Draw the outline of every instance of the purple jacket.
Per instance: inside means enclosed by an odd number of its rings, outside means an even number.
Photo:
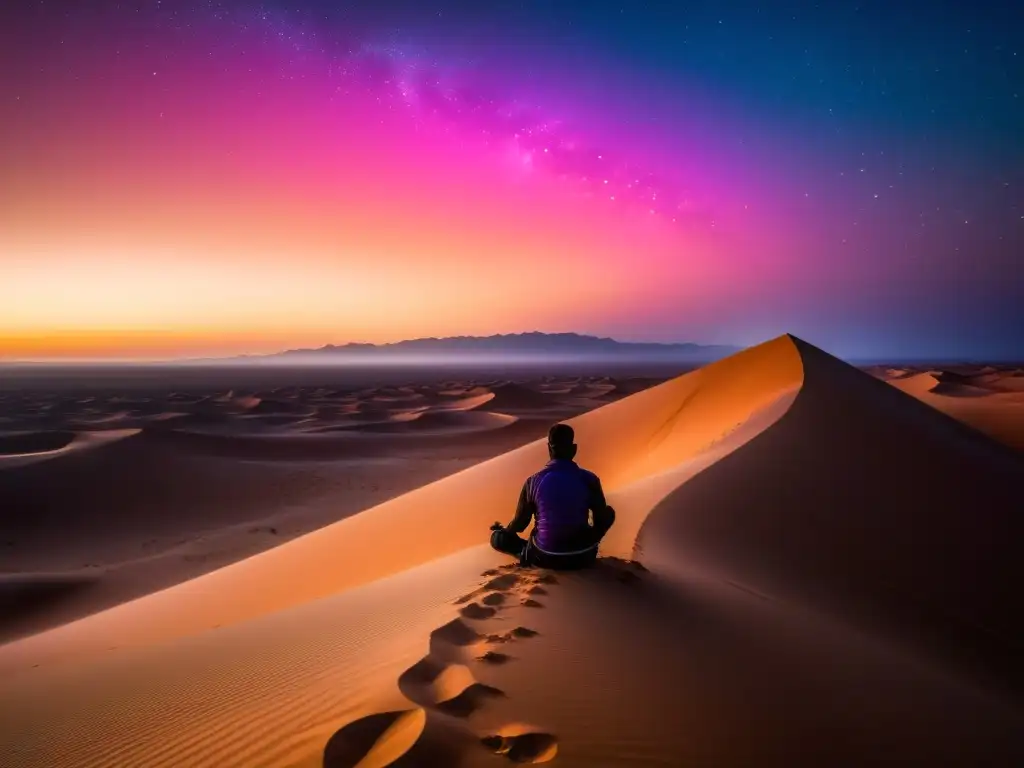
[[[557,459],[548,462],[541,470],[527,479],[522,488],[515,517],[506,529],[515,533],[524,531],[533,517],[536,521],[532,536],[540,549],[553,553],[573,551],[595,545],[609,526],[603,524],[608,509],[599,479],[595,474],[581,468],[572,460]],[[589,525],[589,511],[594,512],[594,526]]]

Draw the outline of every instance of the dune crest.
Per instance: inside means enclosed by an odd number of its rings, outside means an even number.
[[[0,470],[24,466],[35,463],[52,459],[76,452],[94,449],[131,437],[140,433],[140,429],[113,429],[104,431],[75,433],[62,440],[63,446],[48,449],[32,450],[22,453],[0,453]]]

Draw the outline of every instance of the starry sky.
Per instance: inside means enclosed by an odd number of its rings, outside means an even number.
[[[662,2],[587,0],[192,2],[188,0],[24,0],[0,12],[0,359],[170,357],[265,352],[333,343],[534,330],[591,333],[626,340],[752,344],[789,331],[845,358],[1024,358],[1024,5],[994,1]]]

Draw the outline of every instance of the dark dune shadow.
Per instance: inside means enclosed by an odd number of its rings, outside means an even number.
[[[1024,520],[1018,503],[1024,483],[1024,464],[1014,452],[906,394],[799,341],[806,382],[790,408],[775,425],[675,490],[655,508],[640,531],[637,546],[650,566],[668,572],[687,559],[715,566],[762,593],[783,595],[912,647],[937,661],[1020,696],[1024,691],[1024,620],[1019,609],[1024,563],[1018,550],[1024,537]]]
[[[0,456],[7,455],[38,453],[58,450],[67,446],[75,438],[75,432],[58,430],[7,434],[0,434]]]
[[[62,603],[77,598],[98,585],[98,579],[74,574],[12,574],[0,576],[0,643],[33,631],[35,623],[39,618],[58,609]]]

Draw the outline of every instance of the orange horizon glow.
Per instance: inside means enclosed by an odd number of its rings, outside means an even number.
[[[695,303],[724,276],[699,254],[708,247],[695,239],[688,244],[666,239],[659,229],[596,220],[586,206],[560,199],[558,189],[476,186],[461,191],[439,186],[431,200],[394,211],[392,199],[366,200],[348,215],[343,201],[305,205],[255,185],[230,195],[226,204],[153,190],[98,199],[70,191],[62,201],[24,203],[0,240],[0,280],[4,285],[0,314],[0,360],[119,358],[156,359],[265,353],[351,342],[384,343],[423,337],[585,329],[595,312],[606,318],[628,315],[638,303],[675,296]],[[59,235],[48,234],[44,218],[61,220]],[[658,273],[642,267],[653,258],[663,263]],[[501,213],[515,204],[515,216]]]
[[[129,69],[107,46],[83,52],[72,81],[48,70],[50,98],[19,102],[8,126],[20,139],[0,192],[0,361],[105,358],[157,359],[265,353],[351,342],[385,343],[413,338],[540,331],[578,331],[637,339],[656,327],[662,340],[709,341],[709,320],[753,291],[772,287],[774,270],[785,256],[768,236],[776,230],[766,211],[744,210],[744,227],[675,225],[642,206],[626,208],[576,175],[544,170],[526,147],[421,119],[382,104],[377,94],[355,90],[335,99],[324,88],[322,63],[308,61],[310,77],[281,79],[279,54],[214,66],[206,50],[174,49],[173,66]],[[628,142],[654,157],[637,137]],[[708,175],[696,158],[689,165]]]

